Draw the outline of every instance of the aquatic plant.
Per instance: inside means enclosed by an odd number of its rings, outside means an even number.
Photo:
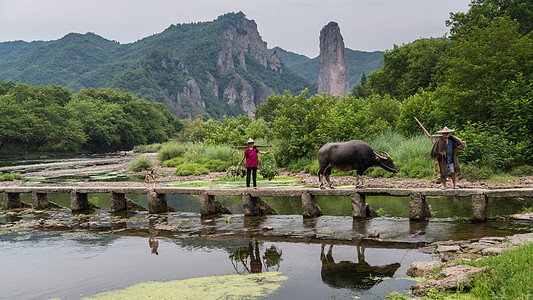
[[[289,278],[285,276],[282,276],[280,272],[262,272],[264,273],[241,275],[231,275],[193,278],[184,280],[178,280],[166,282],[157,282],[153,281],[137,284],[124,289],[101,293],[84,299],[175,299],[179,294],[179,299],[256,299],[265,297],[273,293],[282,285],[279,283]]]

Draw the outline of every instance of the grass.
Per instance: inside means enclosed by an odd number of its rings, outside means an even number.
[[[476,299],[533,299],[533,263],[533,243],[530,242],[512,249],[505,250],[501,254],[496,256],[483,258],[479,260],[463,262],[477,267],[488,267],[491,269],[486,273],[478,276],[475,280],[473,288],[470,290],[470,294]]]

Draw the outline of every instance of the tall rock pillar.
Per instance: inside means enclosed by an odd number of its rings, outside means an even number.
[[[323,27],[320,33],[320,50],[318,70],[318,93],[320,94],[326,90],[331,95],[335,96],[344,95],[348,95],[350,91],[349,82],[349,74],[345,46],[340,32],[340,28],[336,22],[331,22]]]

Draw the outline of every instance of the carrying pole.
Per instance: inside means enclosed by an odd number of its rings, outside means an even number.
[[[433,138],[421,123],[415,116],[414,118],[419,125],[423,130],[430,140],[434,143],[435,143],[435,140]]]

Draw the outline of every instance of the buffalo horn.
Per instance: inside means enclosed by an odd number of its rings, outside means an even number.
[[[387,157],[388,158],[390,159],[391,158],[389,154],[387,152],[383,151],[380,152],[383,152]]]
[[[374,150],[375,155],[381,160],[385,160],[388,158],[384,156],[379,154],[375,151]]]

